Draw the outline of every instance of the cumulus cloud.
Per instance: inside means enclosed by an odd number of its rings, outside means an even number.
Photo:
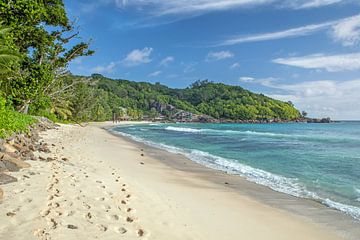
[[[235,63],[231,65],[230,64],[230,69],[236,69],[240,67],[241,66],[240,63],[237,62]]]
[[[126,66],[136,66],[138,65],[150,63],[152,61],[150,57],[152,52],[153,52],[153,48],[146,47],[142,49],[135,49],[128,53],[126,57],[122,60],[122,63]]]
[[[160,66],[167,66],[175,60],[175,58],[171,56],[168,56],[164,58],[160,61]]]
[[[239,81],[244,82],[252,82],[256,79],[255,78],[251,77],[241,77],[240,76]]]
[[[317,54],[299,57],[283,58],[279,58],[272,60],[272,62],[285,65],[303,68],[308,69],[317,69],[321,70],[323,69],[330,72],[337,72],[349,70],[360,70],[360,53],[350,53],[352,54],[331,55]]]
[[[107,65],[105,66],[97,66],[91,69],[92,72],[97,73],[109,73],[113,72],[117,64],[116,62],[112,62]]]
[[[234,56],[234,54],[232,52],[228,51],[220,51],[218,52],[209,52],[207,56],[206,57],[206,61],[217,61],[226,59],[231,58],[235,57]]]
[[[154,72],[153,72],[149,74],[148,73],[148,77],[154,77],[158,76],[163,72],[161,71],[156,71]]]
[[[283,91],[281,94],[267,94],[268,96],[285,101],[292,101],[300,109],[308,112],[315,117],[327,117],[329,116],[335,119],[346,120],[360,119],[360,108],[354,108],[354,103],[359,102],[360,100],[360,79],[355,80],[343,81],[324,80],[303,82],[291,84],[276,84],[272,83],[270,84],[272,88]]]

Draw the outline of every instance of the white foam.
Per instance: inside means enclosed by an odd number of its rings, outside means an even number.
[[[207,167],[233,174],[239,175],[244,177],[248,180],[255,183],[266,186],[276,191],[288,194],[296,197],[313,199],[318,201],[329,207],[343,212],[351,216],[356,219],[360,220],[360,208],[344,204],[320,197],[315,193],[307,190],[305,186],[299,183],[297,179],[293,178],[288,178],[281,176],[259,169],[254,168],[231,159],[228,159],[213,155],[209,153],[192,149],[184,149],[160,143],[156,143],[148,140],[115,130],[108,130],[113,133],[128,137],[136,141],[141,142],[153,147],[162,149],[172,153],[180,154],[184,155],[191,160]],[[359,189],[355,188],[356,191],[360,193]],[[356,200],[360,201],[360,198]]]
[[[190,128],[179,127],[175,127],[169,126],[164,129],[166,130],[173,131],[182,132],[186,132],[195,133],[200,132],[203,130]]]

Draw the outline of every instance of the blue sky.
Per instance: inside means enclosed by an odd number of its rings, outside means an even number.
[[[311,116],[322,117],[329,116],[335,119],[360,119],[360,22],[360,0],[173,0],[64,0],[70,19],[75,19],[84,40],[92,39],[92,48],[97,52],[94,56],[76,60],[70,65],[70,69],[74,74],[87,75],[99,73],[112,78],[139,81],[158,82],[173,87],[185,87],[199,79],[208,79],[212,81],[235,85],[285,101],[292,101],[299,109],[307,111]]]

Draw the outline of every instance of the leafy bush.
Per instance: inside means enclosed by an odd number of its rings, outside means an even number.
[[[21,114],[17,112],[6,106],[6,102],[4,98],[0,97],[0,138],[5,138],[14,133],[19,132],[26,132],[28,129],[29,125],[30,125],[36,122],[36,119],[28,115]]]

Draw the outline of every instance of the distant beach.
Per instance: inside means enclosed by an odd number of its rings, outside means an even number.
[[[5,194],[0,213],[0,236],[5,239],[94,239],[112,239],[116,238],[131,239],[259,239],[327,239],[359,239],[358,222],[347,216],[313,201],[301,199],[273,191],[266,187],[249,182],[243,178],[207,168],[188,160],[183,156],[135,142],[127,138],[113,135],[103,128],[112,128],[112,123],[96,123],[83,128],[71,125],[63,125],[57,130],[49,130],[43,134],[43,138],[51,147],[49,157],[60,159],[66,158],[67,161],[31,162],[32,167],[11,174],[20,180],[3,186]]]

